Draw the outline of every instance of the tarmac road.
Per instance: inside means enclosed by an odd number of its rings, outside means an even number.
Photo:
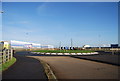
[[[17,60],[17,62],[7,70],[2,73],[2,77],[3,81],[5,79],[40,79],[40,80],[41,81],[41,79],[46,81],[48,80],[46,80],[47,78],[44,72],[44,69],[41,63],[36,59],[27,57],[25,56],[31,55],[27,53],[29,52],[19,52],[15,54],[15,56]]]
[[[81,59],[78,59],[66,56],[29,56],[31,57],[39,59],[44,61],[48,63],[51,67],[53,71],[58,79],[118,79],[118,66],[108,64],[96,62],[94,61],[85,60]]]
[[[99,52],[99,54],[93,55],[69,55],[68,58],[69,56],[72,57],[81,59],[88,60],[98,62],[109,64],[114,65],[120,66],[119,57],[120,57],[120,53],[119,52],[115,54],[113,54],[110,52]],[[33,56],[60,56],[58,55],[47,55],[37,54],[33,54]],[[66,55],[61,55],[64,56]]]
[[[120,56],[119,57],[120,54],[114,54],[114,55],[111,53],[101,52],[103,53],[99,53],[98,55],[91,55],[77,56],[71,56],[73,57],[81,59],[84,59],[93,61],[105,63],[109,64],[116,65],[120,66],[119,58]]]

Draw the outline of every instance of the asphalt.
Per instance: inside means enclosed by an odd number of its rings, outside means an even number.
[[[103,63],[109,64],[113,65],[120,66],[120,61],[119,63],[120,56],[120,52],[118,52],[114,54],[113,54],[110,52],[106,52],[102,51],[104,52],[100,51],[99,54],[91,55],[70,55],[65,57],[71,57],[81,59],[92,61]],[[32,54],[32,56],[51,56],[49,57],[53,56],[55,57],[58,56],[66,56],[64,55],[50,55],[36,54]]]
[[[2,77],[3,81],[5,79],[24,79],[28,80],[26,79],[35,80],[33,79],[37,80],[41,80],[40,81],[42,80],[47,81],[47,78],[45,74],[44,69],[42,65],[39,60],[32,58],[26,56],[30,56],[30,53],[26,52],[18,52],[15,54],[14,55],[17,60],[15,64],[13,65],[7,70],[2,73]]]
[[[55,75],[56,75],[57,79],[65,79],[69,80],[72,79],[73,81],[77,79],[79,80],[82,79],[118,79],[118,66],[108,64],[92,61],[87,60],[72,58],[73,57],[63,56],[29,56],[35,58],[36,58],[45,62],[49,64]]]
[[[117,79],[118,77],[118,67],[119,63],[118,60],[118,56],[119,54],[112,55],[111,53],[105,53],[105,52],[98,54],[100,55],[83,56],[49,56],[34,54],[26,52],[17,52],[15,55],[16,59],[17,57],[17,62],[11,67],[7,70],[3,72],[2,76],[3,80],[6,79],[32,79],[30,80],[35,79],[37,80],[42,79],[39,81],[43,80],[47,80],[47,78],[44,72],[44,69],[40,62],[40,61],[36,60],[39,59],[44,61],[46,62],[50,65],[53,71],[59,80],[60,79],[64,80],[79,79],[77,80],[84,79]],[[35,58],[36,58],[38,59],[34,59]],[[78,58],[80,59],[75,59]]]
[[[86,60],[94,61],[104,63],[115,65],[120,66],[120,64],[119,60],[120,54],[113,54],[110,52],[99,52],[99,54],[97,55],[91,55],[77,56],[71,56],[73,57]]]

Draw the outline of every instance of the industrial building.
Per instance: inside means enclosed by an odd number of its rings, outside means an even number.
[[[8,41],[0,41],[0,49],[10,49],[10,42]]]
[[[10,40],[12,41],[2,41],[1,40],[0,45],[3,45],[3,48],[0,49],[6,48],[7,49],[10,47],[14,48],[18,48],[19,50],[19,48],[26,49],[37,49],[46,48],[51,49],[49,48],[54,48],[54,46],[52,45],[43,45],[35,43],[26,42],[22,41]]]
[[[111,48],[118,48],[120,46],[117,44],[111,44]]]

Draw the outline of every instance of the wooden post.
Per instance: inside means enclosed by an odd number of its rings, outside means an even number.
[[[10,59],[12,59],[13,55],[13,49],[11,49],[11,54]]]
[[[6,50],[3,50],[3,56],[2,54],[3,59],[2,60],[4,64],[6,61]]]
[[[9,56],[10,52],[9,54],[9,48],[7,51],[7,61],[9,61]]]
[[[4,58],[4,51],[2,51],[2,63],[5,61],[3,60]]]
[[[0,51],[0,65],[2,62],[2,51]]]

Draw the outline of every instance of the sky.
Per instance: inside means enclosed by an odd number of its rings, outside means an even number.
[[[2,15],[2,27],[3,25],[2,32],[3,40],[14,40],[30,42],[43,44],[45,45],[49,44],[50,45],[59,46],[60,41],[62,46],[70,46],[71,42],[70,41],[72,37],[73,42],[73,46],[81,46],[85,45],[98,46],[105,44],[106,45],[111,44],[118,43],[118,3],[116,2],[3,2],[2,7],[2,8],[4,12]]]
[[[2,38],[2,13],[0,13],[0,41]],[[0,1],[0,11],[2,11],[2,3]]]

